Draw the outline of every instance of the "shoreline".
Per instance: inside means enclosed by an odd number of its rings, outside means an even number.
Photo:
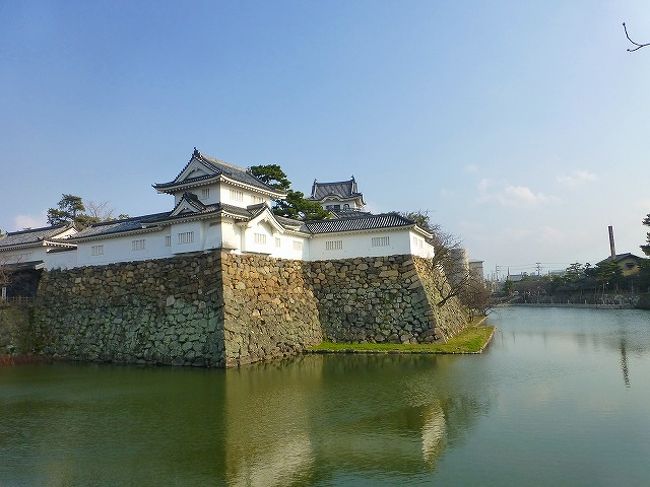
[[[494,306],[494,308],[521,307],[557,308],[595,309],[610,310],[633,309],[642,309],[629,304],[616,305],[606,304],[596,304],[564,303],[509,303],[507,304],[499,304]]]
[[[343,354],[347,353],[358,354],[409,354],[452,355],[466,355],[481,354],[486,349],[493,339],[496,329],[495,325],[484,325],[488,317],[485,316],[475,320],[460,333],[445,343],[426,343],[413,344],[391,343],[343,343],[325,342],[308,348],[303,351],[304,354]],[[478,339],[482,340],[479,344],[475,343]]]

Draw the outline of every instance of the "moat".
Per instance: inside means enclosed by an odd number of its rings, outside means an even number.
[[[335,485],[556,485],[639,485],[647,483],[647,459],[650,455],[650,312],[629,310],[502,308],[492,314],[489,321],[499,328],[485,354],[472,356],[312,355],[224,370],[210,369],[72,364],[14,366],[0,369],[0,485],[232,485],[236,486]]]

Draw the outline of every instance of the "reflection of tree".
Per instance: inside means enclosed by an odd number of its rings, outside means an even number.
[[[620,363],[624,381],[626,387],[630,387],[629,372],[627,358],[626,345],[626,341],[624,335],[620,341],[620,350],[621,356]]]
[[[52,366],[42,370],[36,392],[5,401],[13,388],[0,387],[4,424],[9,424],[0,437],[0,458],[7,459],[16,483],[27,485],[163,485],[305,485],[321,480],[332,481],[332,473],[369,478],[387,472],[405,478],[432,470],[448,446],[460,443],[489,406],[482,367],[459,367],[481,359],[477,357],[387,356],[302,356],[287,361],[253,365],[224,371],[104,366]]]

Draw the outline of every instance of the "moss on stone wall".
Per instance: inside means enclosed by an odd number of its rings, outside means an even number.
[[[54,357],[79,360],[189,365],[224,366],[223,331],[223,301],[218,254],[210,253],[165,259],[80,268],[63,271],[45,272],[40,282],[34,320],[44,343],[43,352]]]
[[[14,305],[0,304],[0,355],[7,354],[17,354],[21,355],[30,353],[39,347],[36,337],[32,328],[32,309],[31,305]]]
[[[321,342],[323,338],[316,301],[309,282],[305,280],[303,268],[304,262],[291,260],[282,260],[256,255],[243,255],[223,254],[221,260],[224,292],[224,318],[226,365],[231,366],[299,353],[307,347]]]
[[[434,282],[438,277],[432,265],[423,259],[405,255],[396,256],[313,262],[308,265],[308,275],[318,301],[321,325],[328,340],[341,342],[412,343],[427,343],[452,337],[467,324],[469,318],[456,300],[451,300],[440,309],[436,304],[439,300]]]
[[[213,252],[180,256],[174,258],[45,272],[40,284],[34,319],[36,334],[43,344],[42,351],[48,356],[79,360],[211,366],[233,366],[298,353],[322,340],[415,343],[445,340],[462,329],[468,317],[454,299],[442,308],[437,308],[434,281],[437,277],[426,261],[408,256],[399,256],[315,262],[280,260],[260,255],[241,255]]]

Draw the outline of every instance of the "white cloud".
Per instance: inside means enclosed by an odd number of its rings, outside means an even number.
[[[18,215],[14,217],[14,225],[17,230],[21,230],[27,228],[34,228],[44,226],[47,224],[47,218],[44,212],[39,215]]]
[[[498,185],[489,179],[482,179],[477,186],[479,195],[478,202],[488,202],[495,201],[503,206],[514,207],[524,207],[539,206],[556,200],[556,198],[545,194],[541,192],[535,192],[528,187],[520,185],[502,184]]]
[[[526,186],[517,186],[509,185],[499,194],[497,196],[498,201],[505,206],[515,206],[524,205],[531,206],[540,205],[549,202],[551,198],[540,192],[536,193]]]
[[[597,175],[588,171],[582,170],[576,170],[569,174],[556,176],[557,182],[564,186],[572,188],[596,181],[597,179]]]

